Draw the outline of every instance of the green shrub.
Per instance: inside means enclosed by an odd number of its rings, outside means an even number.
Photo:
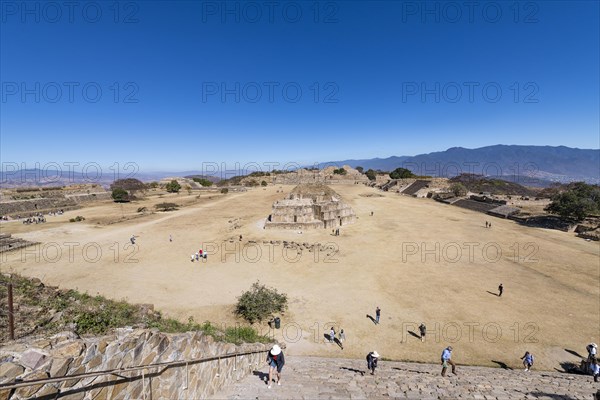
[[[274,288],[269,288],[257,281],[252,285],[251,289],[245,292],[239,297],[236,305],[235,314],[243,318],[251,323],[269,318],[273,313],[284,313],[287,308],[287,295],[280,293]]]
[[[165,189],[170,193],[178,193],[181,189],[181,185],[176,181],[178,180],[173,180],[165,186]]]
[[[193,178],[194,181],[198,183],[202,186],[205,187],[209,187],[213,185],[213,182],[207,179],[203,178]]]
[[[365,174],[370,181],[372,181],[376,180],[376,172],[374,170],[370,169],[365,173]]]
[[[461,183],[454,183],[449,186],[449,190],[456,196],[458,197],[462,196],[466,196],[468,192],[467,188]]]
[[[75,218],[71,218],[70,217],[69,222],[80,222],[85,220],[85,218],[81,216],[76,216]]]
[[[164,203],[159,203],[155,205],[155,208],[160,211],[165,211],[163,212],[176,210],[178,209],[178,205],[174,203],[168,202],[162,202]]]
[[[220,192],[220,193],[225,194],[227,194],[229,190],[227,189],[229,188],[222,188]]]
[[[115,202],[128,202],[130,201],[129,192],[124,189],[119,187],[112,190],[112,197]]]

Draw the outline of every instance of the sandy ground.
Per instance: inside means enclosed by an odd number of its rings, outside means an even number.
[[[535,353],[537,368],[561,369],[561,363],[578,361],[572,352],[584,355],[586,343],[600,341],[600,244],[576,238],[572,233],[523,227],[515,223],[428,200],[381,192],[361,185],[333,186],[353,207],[358,217],[356,224],[341,228],[341,237],[332,236],[330,231],[266,231],[261,223],[270,212],[273,200],[284,198],[279,186],[253,189],[245,193],[208,196],[171,195],[124,205],[105,203],[50,218],[48,224],[25,226],[17,222],[0,224],[0,230],[43,244],[3,255],[1,269],[41,278],[47,283],[138,303],[152,303],[169,316],[228,325],[238,323],[231,313],[237,297],[257,279],[289,295],[290,309],[282,318],[283,328],[270,333],[287,342],[288,354],[359,357],[374,349],[388,359],[436,362],[444,346],[453,345],[455,362],[464,364],[521,366],[519,358],[527,350]],[[285,250],[282,245],[262,244],[265,239],[328,244],[336,250],[332,253]],[[140,216],[135,210],[163,201],[189,204],[177,211]],[[343,350],[334,344],[325,343],[323,336],[332,327],[345,329],[347,340]],[[429,327],[425,344],[411,334],[422,321]],[[202,247],[210,254],[206,262],[190,262],[190,255]],[[382,309],[381,324],[375,325],[366,315],[374,316],[376,305]],[[67,219],[79,215],[86,217],[85,222],[69,223]],[[495,295],[500,282],[506,290],[501,298]],[[130,236],[137,235],[137,248],[129,245]],[[493,228],[485,229],[485,220],[493,221]],[[293,186],[282,187],[287,194]],[[268,333],[265,323],[258,327]],[[364,194],[382,194],[370,198]]]

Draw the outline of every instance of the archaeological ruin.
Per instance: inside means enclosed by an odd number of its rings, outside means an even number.
[[[286,199],[276,201],[272,207],[272,212],[265,223],[265,229],[291,229],[295,230],[314,229],[330,229],[354,223],[356,218],[354,211],[349,205],[342,201],[341,196],[328,186],[321,184],[300,184],[294,188]]]

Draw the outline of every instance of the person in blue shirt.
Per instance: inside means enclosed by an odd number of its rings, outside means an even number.
[[[530,371],[531,368],[534,362],[534,357],[530,352],[526,351],[525,355],[522,357],[520,358],[523,360],[523,364],[525,367],[525,371]]]
[[[442,370],[441,374],[444,378],[448,367],[448,364],[451,365],[453,374],[456,375],[456,366],[452,360],[451,361],[452,351],[453,350],[451,346],[449,346],[443,350],[441,357],[441,362],[443,367]]]

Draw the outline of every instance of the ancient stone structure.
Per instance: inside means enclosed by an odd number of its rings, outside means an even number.
[[[37,243],[31,242],[20,238],[14,237],[10,234],[4,233],[0,233],[0,253],[6,252],[34,245]]]
[[[273,205],[272,212],[265,224],[265,229],[292,229],[296,230],[311,229],[330,229],[354,223],[356,218],[353,209],[341,199],[340,195],[324,184],[302,184],[295,187],[287,199],[276,201]]]
[[[5,216],[17,216],[15,215],[28,216],[32,213],[46,213],[52,211],[57,211],[61,209],[65,211],[80,208],[80,204],[96,201],[111,200],[111,193],[107,192],[102,186],[95,184],[78,184],[64,187],[42,187],[20,188],[4,189],[0,203],[0,215]]]
[[[264,179],[268,182],[267,178],[271,178],[271,182],[275,184],[345,184],[368,183],[368,178],[357,170],[346,165],[340,168],[331,166],[320,170],[316,169],[312,170],[302,168],[297,170],[282,174],[272,174],[268,177],[259,179]],[[342,168],[346,172],[342,173],[335,173],[336,169],[339,172]]]
[[[591,376],[570,374],[556,371],[539,371],[535,369],[526,373],[522,371],[519,360],[506,369],[496,368],[458,366],[458,376],[449,375],[445,378],[440,377],[441,365],[435,364],[380,361],[375,376],[371,376],[367,370],[365,360],[335,358],[305,357],[295,356],[287,358],[283,379],[283,385],[268,389],[266,383],[253,376],[249,376],[214,395],[212,399],[316,399],[438,399],[442,400],[469,399],[519,400],[534,399],[591,399],[599,388]],[[264,374],[267,370],[264,366],[260,369]]]
[[[247,344],[239,346],[216,342],[210,337],[197,332],[177,334],[166,334],[153,330],[117,329],[114,335],[81,339],[71,332],[65,332],[46,339],[33,339],[11,342],[0,349],[0,385],[50,378],[75,377],[57,382],[42,383],[11,389],[0,389],[0,400],[16,400],[36,398],[95,399],[195,399],[206,398],[224,386],[243,378],[265,362],[266,354],[271,345],[263,344]],[[73,375],[116,370],[113,374],[78,377]],[[253,354],[230,357],[224,356],[238,352],[258,352]],[[173,362],[182,362],[168,366],[151,366],[151,364]],[[192,362],[196,359],[214,357],[216,359],[206,362]],[[148,366],[136,370],[137,366]]]

